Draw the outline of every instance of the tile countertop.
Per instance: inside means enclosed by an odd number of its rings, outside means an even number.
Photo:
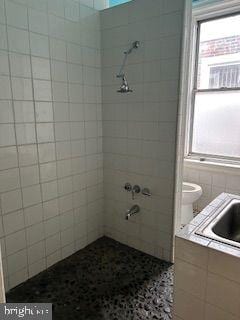
[[[200,227],[202,225],[215,214],[217,210],[226,205],[226,202],[234,198],[240,200],[239,196],[227,193],[222,193],[216,198],[206,207],[188,224],[176,234],[176,238],[184,239],[202,246],[217,250],[218,251],[231,255],[235,257],[240,258],[240,248],[235,247],[216,240],[211,239],[205,236],[196,234],[196,232]]]

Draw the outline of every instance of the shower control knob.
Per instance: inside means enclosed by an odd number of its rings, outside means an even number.
[[[143,190],[142,188],[142,194],[146,196],[151,196],[151,193],[149,189],[148,188],[144,188]]]
[[[141,189],[140,186],[136,185],[135,184],[132,188],[132,199],[133,201],[135,197],[135,193],[136,194],[140,193]]]
[[[125,190],[129,192],[133,191],[132,190],[132,185],[130,183],[126,183],[124,187]]]

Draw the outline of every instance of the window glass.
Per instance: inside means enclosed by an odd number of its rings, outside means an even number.
[[[190,145],[189,149],[191,154],[212,158],[221,157],[234,159],[235,158],[240,158],[240,14],[201,22],[199,26],[199,39],[197,51],[198,54],[196,59],[198,63],[194,96],[193,112],[190,136]]]
[[[110,7],[116,6],[130,1],[132,0],[109,0],[109,7]]]
[[[195,98],[195,106],[193,126],[193,131],[192,152],[195,153],[224,156],[233,157],[240,157],[240,93],[237,91],[222,91],[220,92],[198,92]]]
[[[198,63],[197,88],[199,89],[228,88],[240,87],[240,15],[236,15],[228,17],[205,22],[201,23],[200,32],[199,55]]]

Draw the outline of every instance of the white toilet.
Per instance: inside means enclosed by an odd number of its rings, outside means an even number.
[[[184,225],[188,224],[193,218],[193,203],[199,199],[201,197],[202,193],[202,189],[199,185],[191,183],[183,182],[182,195],[182,199],[181,218],[181,224]]]

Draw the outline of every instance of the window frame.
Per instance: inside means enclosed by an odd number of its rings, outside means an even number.
[[[197,86],[198,77],[199,59],[200,40],[201,24],[209,21],[218,20],[224,18],[233,16],[240,15],[240,6],[237,11],[231,12],[214,14],[214,16],[197,18],[193,24],[192,59],[192,65],[190,78],[191,86],[189,94],[188,103],[189,106],[188,111],[186,129],[185,154],[186,159],[198,160],[204,162],[213,162],[221,164],[227,164],[240,165],[240,157],[225,156],[203,153],[197,153],[192,151],[193,135],[194,119],[195,105],[195,101],[197,93],[206,92],[225,92],[240,91],[240,87],[236,87],[230,88],[226,87],[220,88],[198,89]]]

